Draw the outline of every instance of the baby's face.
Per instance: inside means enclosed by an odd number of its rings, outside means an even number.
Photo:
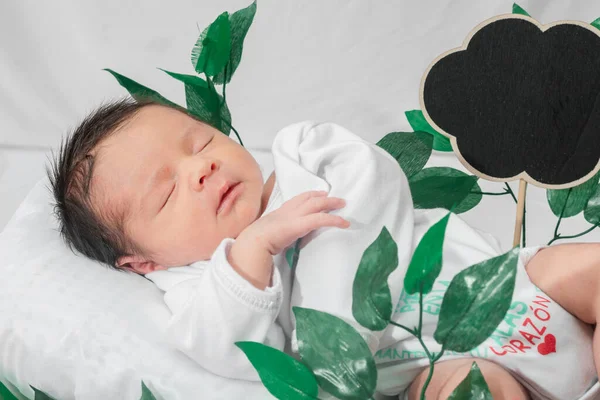
[[[227,237],[235,238],[246,227],[257,219],[264,209],[263,178],[258,164],[248,151],[221,132],[174,109],[152,105],[143,108],[117,132],[101,143],[98,148],[92,184],[92,198],[99,209],[124,212],[125,218],[124,228],[127,236],[147,252],[147,259],[128,258],[131,267],[140,266],[142,273],[209,259],[220,242]],[[222,202],[223,192],[233,184],[237,184]]]

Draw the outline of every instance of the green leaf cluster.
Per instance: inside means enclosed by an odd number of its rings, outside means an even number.
[[[374,395],[377,379],[377,368],[367,345],[357,330],[347,322],[335,316],[315,310],[294,307],[300,361],[260,343],[244,342],[238,343],[258,372],[265,387],[278,399],[315,399],[320,388],[340,399],[369,399]],[[515,249],[464,269],[453,278],[443,299],[440,315],[434,338],[446,350],[465,352],[478,346],[489,337],[503,319],[510,305],[514,288],[519,249]],[[422,328],[409,329],[392,321],[393,304],[387,279],[398,266],[398,247],[387,229],[383,227],[377,238],[364,251],[354,278],[352,308],[354,319],[365,328],[375,331],[385,329],[390,323],[406,329],[412,334],[420,338]],[[414,252],[405,276],[404,287],[407,293],[418,293],[422,296],[430,292],[442,269],[444,236],[451,217],[449,213],[425,232]],[[455,393],[485,393],[485,382],[475,366]],[[432,354],[429,361],[435,362]]]
[[[7,387],[0,382],[0,400],[18,400],[19,398],[12,393]],[[37,387],[30,386],[34,393],[34,397],[33,400],[56,400],[55,398],[49,395],[43,391],[36,388]],[[142,380],[141,389],[142,393],[140,399],[141,400],[156,400],[156,398],[150,390]],[[26,397],[19,393],[21,398]]]
[[[548,189],[546,192],[548,203],[554,215],[560,218],[568,218],[573,217],[583,212],[585,220],[592,224],[598,224],[600,221],[600,173],[598,173],[580,185],[567,189]]]
[[[160,93],[114,71],[110,69],[104,69],[115,77],[120,85],[124,87],[136,101],[151,101],[187,112],[191,116],[212,126],[228,136],[233,128],[231,114],[226,103],[225,88],[240,64],[244,40],[256,14],[256,0],[251,5],[232,14],[225,12],[221,14],[201,33],[194,46],[191,53],[191,61],[195,71],[199,74],[204,74],[204,78],[194,75],[181,74],[162,70],[167,74],[183,84],[185,89],[186,107],[182,107],[164,97]],[[222,94],[217,93],[215,84],[223,84]]]
[[[466,212],[478,205],[482,198],[482,192],[477,177],[449,167],[438,167],[424,168],[431,155],[432,150],[445,151],[453,151],[448,138],[439,133],[431,127],[420,110],[414,110],[404,113],[415,132],[391,132],[384,137],[376,144],[395,158],[408,179],[414,207],[420,209],[444,208],[458,214]]]

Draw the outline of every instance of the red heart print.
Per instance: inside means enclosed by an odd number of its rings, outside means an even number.
[[[550,334],[549,334],[545,336],[545,338],[544,342],[539,344],[537,348],[539,353],[542,355],[547,355],[551,353],[555,353],[556,351],[556,339],[554,335]]]

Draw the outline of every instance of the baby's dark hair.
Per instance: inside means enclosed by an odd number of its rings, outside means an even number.
[[[61,144],[58,153],[54,155],[50,166],[47,170],[55,202],[54,208],[59,224],[59,231],[66,244],[73,250],[116,269],[118,260],[122,256],[142,253],[140,249],[125,236],[124,228],[125,215],[111,210],[101,210],[93,205],[90,188],[96,157],[93,153],[101,141],[109,137],[130,120],[144,107],[156,103],[148,100],[136,101],[130,98],[106,103],[90,113],[80,124]]]

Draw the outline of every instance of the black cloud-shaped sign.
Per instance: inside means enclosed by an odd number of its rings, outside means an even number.
[[[600,31],[591,25],[575,21],[561,21],[543,26],[530,17],[518,15],[503,15],[484,22],[474,29],[460,48],[444,53],[431,64],[421,82],[420,101],[425,117],[433,127],[450,137],[453,148],[465,166],[476,175],[492,180],[523,179],[538,186],[550,188],[565,188],[577,185],[594,175],[600,168]]]

